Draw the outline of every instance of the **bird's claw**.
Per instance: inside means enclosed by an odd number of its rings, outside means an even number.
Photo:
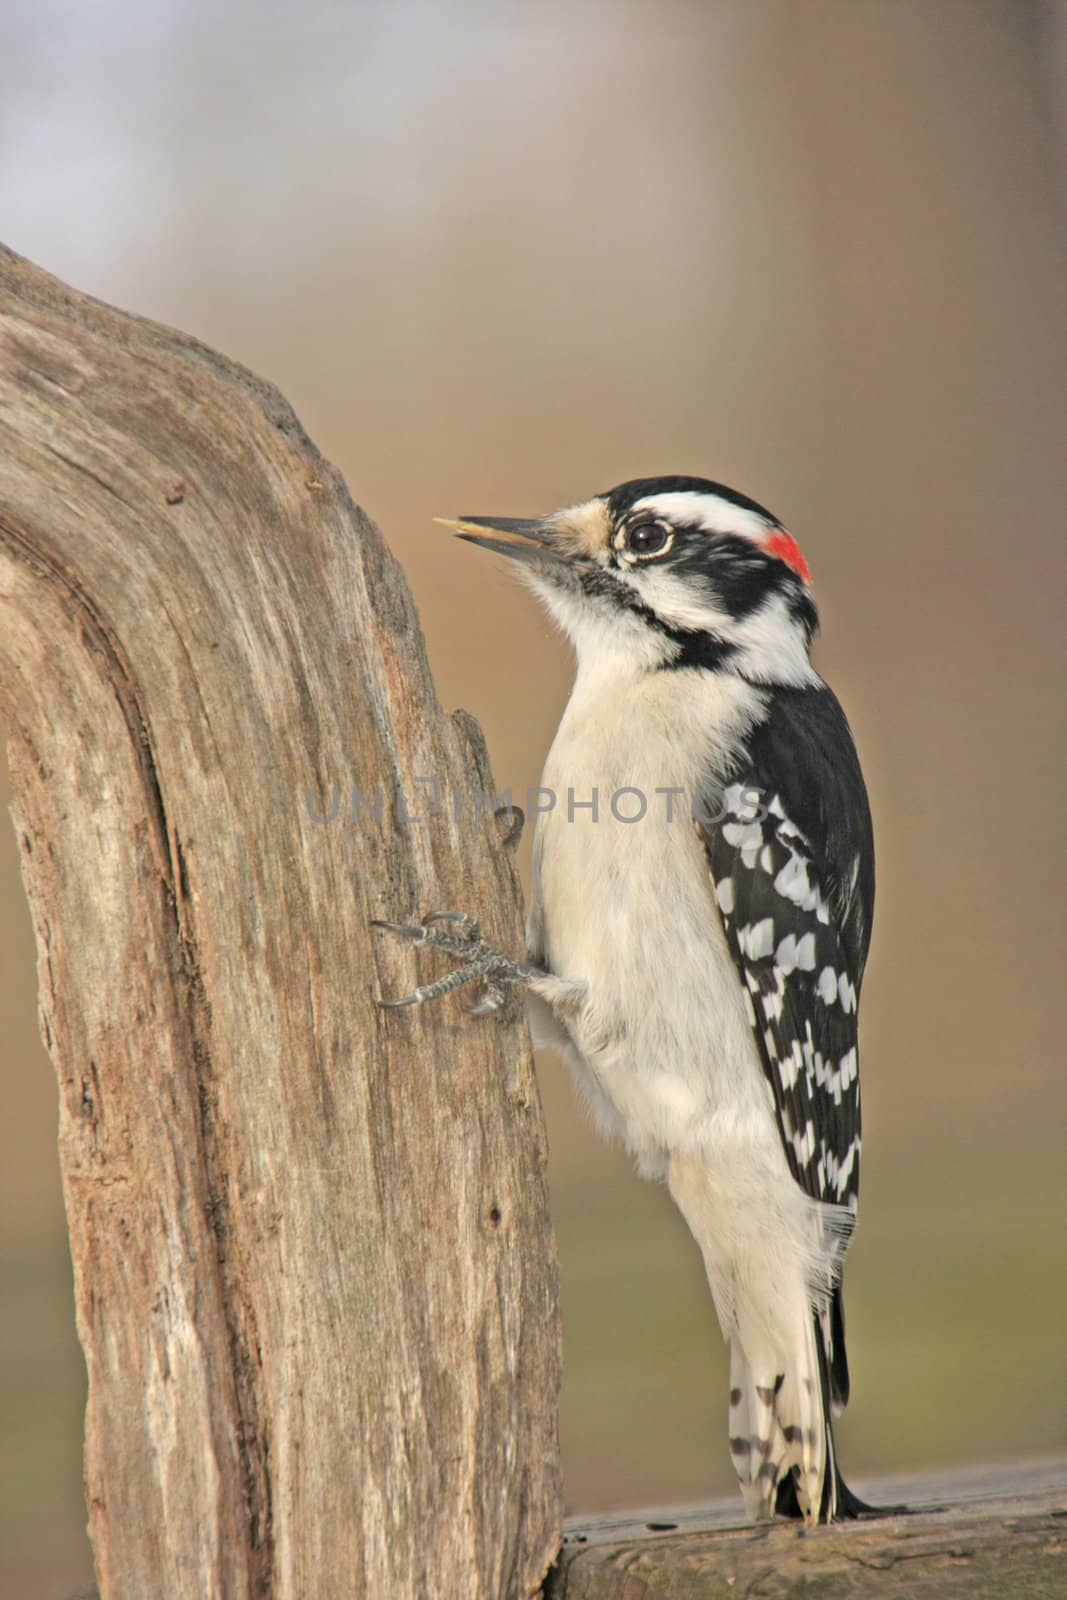
[[[419,945],[429,945],[444,949],[451,953],[463,955],[482,944],[480,927],[475,919],[465,914],[441,911],[428,913],[419,924],[405,924],[372,918],[371,927],[387,931],[404,940]],[[458,928],[456,932],[438,931],[437,924],[450,924]]]
[[[456,925],[460,930],[460,937],[473,945],[481,942],[481,934],[479,925],[476,919],[464,913],[442,911],[428,913],[422,920],[422,927],[429,928],[440,923]]]
[[[464,1008],[470,1015],[484,1015],[498,1009],[504,1000],[503,984],[526,981],[528,968],[484,943],[477,920],[463,913],[431,912],[417,926],[376,919],[370,925],[417,945],[440,949],[459,958],[462,964],[455,970],[433,983],[418,987],[409,994],[396,999],[380,999],[377,1004],[384,1009],[396,1009],[424,1003],[476,982],[484,984],[484,996],[474,1005]]]

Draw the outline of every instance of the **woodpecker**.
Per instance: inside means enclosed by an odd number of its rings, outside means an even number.
[[[573,644],[577,677],[541,780],[557,803],[537,816],[525,961],[490,948],[471,917],[436,912],[419,925],[375,924],[459,959],[457,970],[387,1005],[418,1004],[480,980],[487,1010],[511,983],[527,989],[535,1044],[553,1046],[565,1058],[601,1132],[630,1150],[642,1175],[664,1181],[698,1244],[730,1358],[729,1448],[748,1514],[758,1521],[780,1513],[816,1523],[872,1512],[842,1481],[830,1422],[849,1399],[841,1275],[856,1212],[861,1148],[856,1013],[870,937],[874,891],[872,826],[864,781],[844,711],[809,659],[818,620],[809,570],[796,542],[772,513],[744,495],[700,477],[637,479],[539,520],[466,517],[447,524],[465,540],[510,559]]]

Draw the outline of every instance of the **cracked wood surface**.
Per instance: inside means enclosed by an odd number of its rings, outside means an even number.
[[[1067,1457],[1063,1457],[992,1468],[976,1468],[853,1484],[860,1496],[875,1504],[908,1506],[908,1514],[805,1531],[785,1521],[758,1527],[745,1522],[735,1501],[711,1507],[686,1507],[567,1521],[562,1556],[545,1586],[545,1600],[786,1600],[964,1600],[1063,1600],[1067,1593]]]
[[[95,303],[0,249],[0,707],[9,735],[15,823],[38,946],[41,1026],[59,1078],[61,1161],[75,1272],[77,1321],[89,1373],[85,1473],[96,1574],[103,1597],[528,1596],[560,1542],[556,1406],[560,1363],[555,1260],[546,1202],[544,1134],[525,1026],[517,1012],[472,1022],[453,998],[428,1012],[379,1013],[374,996],[411,987],[411,948],[374,941],[368,922],[454,907],[475,911],[502,948],[522,950],[520,898],[512,863],[474,792],[492,786],[477,725],[438,707],[408,587],[383,542],[275,390],[193,340]],[[460,810],[405,824],[396,789],[418,799],[417,777],[435,776]],[[349,813],[352,786],[373,799],[382,785],[383,819]]]

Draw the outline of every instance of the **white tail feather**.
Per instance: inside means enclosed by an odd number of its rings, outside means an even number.
[[[806,1521],[817,1522],[823,1514],[833,1516],[835,1472],[832,1436],[825,1412],[814,1321],[808,1316],[798,1325],[796,1343],[780,1360],[758,1368],[749,1363],[739,1336],[730,1339],[731,1371],[729,1426],[731,1456],[749,1516],[764,1521],[775,1516],[779,1484],[792,1474],[798,1506]]]
[[[730,1451],[749,1515],[759,1520],[771,1517],[782,1507],[815,1523],[838,1515],[838,1484],[830,1417],[831,1300],[852,1221],[851,1214],[810,1201],[787,1174],[765,1173],[757,1190],[752,1160],[732,1161],[721,1153],[715,1164],[694,1157],[672,1156],[667,1174],[670,1189],[701,1248],[719,1320],[731,1352]],[[792,1489],[781,1487],[792,1477]]]

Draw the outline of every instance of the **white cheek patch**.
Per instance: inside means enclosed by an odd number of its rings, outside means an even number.
[[[733,625],[729,637],[737,652],[736,661],[738,668],[757,680],[814,685],[821,681],[810,663],[806,638],[797,628],[784,596],[774,594],[763,606]]]
[[[772,520],[711,493],[692,491],[678,491],[644,497],[635,503],[632,511],[647,511],[672,523],[697,527],[709,533],[734,534],[762,543],[769,529],[776,525]]]
[[[702,582],[698,584],[692,575],[684,579],[666,569],[657,568],[651,563],[618,572],[619,581],[627,584],[656,615],[670,625],[687,631],[710,632],[723,636],[732,624],[732,618],[717,603],[711,586]]]
[[[667,625],[685,632],[707,633],[734,647],[736,668],[756,681],[776,681],[798,685],[815,684],[820,681],[809,660],[805,636],[798,630],[784,596],[774,595],[754,612],[739,620],[721,607],[710,583],[696,582],[691,573],[684,579],[665,568],[660,570],[650,563],[634,569],[623,569],[616,575]]]

